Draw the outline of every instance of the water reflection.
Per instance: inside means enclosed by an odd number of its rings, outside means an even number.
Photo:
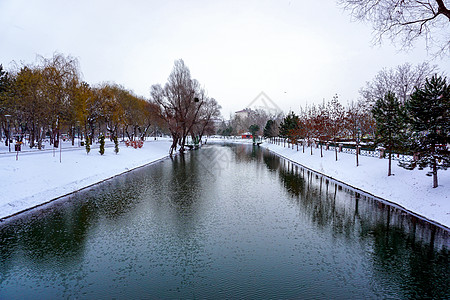
[[[328,227],[336,234],[341,235],[347,238],[352,235],[357,235],[362,242],[372,244],[372,262],[374,266],[374,274],[385,284],[380,288],[387,291],[401,289],[398,294],[404,295],[408,298],[439,298],[449,294],[449,279],[448,246],[449,234],[446,230],[426,222],[399,209],[361,194],[286,160],[280,161],[274,154],[265,155],[264,162],[270,170],[278,170],[282,183],[302,210],[308,212],[309,219],[319,227]],[[392,282],[401,283],[401,286],[393,286]]]
[[[20,259],[36,265],[43,265],[50,264],[58,267],[65,268],[72,265],[76,265],[82,255],[84,248],[84,243],[88,229],[89,220],[92,218],[92,211],[89,205],[85,205],[68,212],[64,213],[55,212],[51,218],[45,218],[41,219],[35,216],[29,218],[24,222],[20,219],[13,225],[7,225],[2,227],[0,231],[0,238],[2,246],[0,249],[0,254],[3,259],[0,260],[0,271],[2,275],[7,272],[9,268],[13,266],[18,253],[20,254]],[[26,228],[24,231],[18,228]]]
[[[389,235],[390,231],[397,229],[405,233],[405,239],[425,243],[438,250],[448,248],[448,231],[409,214],[401,209],[365,195],[341,184],[311,171],[287,160],[279,159],[274,153],[265,153],[263,161],[271,171],[277,170],[284,187],[293,197],[302,210],[310,212],[311,220],[319,226],[331,226],[336,232],[345,232],[344,228],[350,228],[361,229],[362,236],[372,233],[381,225],[382,231]]]
[[[0,228],[0,298],[34,298],[37,294],[49,298],[206,298],[271,298],[449,298],[448,232],[402,211],[312,172],[255,146],[236,145],[207,147],[130,173],[4,223]]]

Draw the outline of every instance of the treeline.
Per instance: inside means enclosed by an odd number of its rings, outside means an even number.
[[[330,142],[334,143],[336,161],[338,158],[337,143],[344,141],[354,142],[357,146],[362,140],[371,144],[385,147],[389,156],[388,171],[388,177],[391,173],[391,156],[394,151],[410,154],[414,159],[409,162],[401,162],[401,166],[408,169],[431,167],[429,174],[433,176],[433,187],[438,187],[437,170],[450,168],[450,152],[448,146],[450,142],[450,86],[447,82],[445,77],[435,74],[414,87],[411,94],[403,94],[403,99],[398,97],[396,93],[391,90],[384,91],[380,89],[380,94],[376,97],[371,96],[374,102],[367,99],[363,99],[346,107],[341,104],[336,96],[329,101],[320,105],[312,105],[300,110],[298,114],[291,112],[283,119],[279,125],[273,120],[267,122],[264,132],[265,137],[270,138],[279,137],[284,138],[294,145],[319,143],[322,151],[322,145]]]
[[[230,116],[230,121],[228,122],[223,121],[218,127],[217,134],[225,136],[234,136],[239,135],[245,132],[252,132],[249,127],[253,126],[252,128],[259,128],[254,132],[259,135],[263,135],[263,129],[266,124],[268,120],[276,121],[278,125],[285,115],[281,111],[277,113],[270,113],[264,109],[257,109],[246,108],[238,113],[234,114],[234,116]],[[277,127],[273,127],[276,131],[274,136],[276,136],[278,132]]]
[[[92,141],[101,136],[110,136],[111,140],[118,137],[126,137],[131,140],[144,138],[149,132],[151,125],[155,131],[164,129],[165,125],[160,118],[160,109],[158,105],[142,97],[137,96],[132,92],[117,84],[108,83],[92,86],[82,80],[78,62],[75,58],[61,54],[55,54],[50,59],[40,57],[36,64],[19,66],[12,70],[5,70],[0,64],[0,120],[1,128],[5,136],[20,142],[26,137],[29,138],[30,147],[42,147],[44,139],[48,138],[54,147],[58,147],[59,141],[62,134],[67,134],[72,140],[72,145],[77,134],[83,139]]]
[[[330,100],[318,105],[313,104],[305,107],[301,107],[298,114],[291,112],[279,123],[274,121],[270,122],[268,121],[264,129],[264,134],[267,138],[278,136],[287,139],[292,142],[301,140],[308,143],[317,142],[321,145],[327,142],[332,142],[336,143],[342,141],[355,141],[359,138],[373,136],[374,130],[374,120],[371,114],[361,102],[354,102],[345,107],[340,103],[337,94]]]

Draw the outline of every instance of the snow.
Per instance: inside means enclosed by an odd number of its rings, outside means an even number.
[[[320,149],[313,148],[313,155],[310,154],[310,148],[305,148],[305,154],[300,146],[298,150],[264,142],[262,146],[292,161],[363,191],[398,205],[421,216],[450,228],[450,170],[438,170],[439,187],[432,189],[432,177],[426,176],[428,169],[420,170],[416,169],[411,171],[400,167],[397,161],[392,161],[392,170],[393,176],[387,176],[388,160],[359,155],[359,167],[356,166],[356,156],[348,153],[338,153],[338,161],[335,160],[335,152],[331,150],[327,151],[323,149],[324,158],[320,157]]]
[[[3,143],[0,149],[0,218],[4,218],[48,201],[65,195],[125,172],[161,159],[167,157],[171,142],[167,139],[160,139],[156,141],[152,140],[146,141],[142,148],[127,147],[121,142],[119,153],[115,155],[113,144],[108,142],[103,156],[99,154],[99,145],[93,145],[89,154],[87,155],[84,147],[72,147],[70,142],[63,143],[61,154],[58,150],[52,151],[47,144],[45,150],[30,150],[28,146],[24,145],[23,152],[19,152],[18,161],[15,152],[8,153],[8,149]],[[14,151],[14,145],[11,145],[11,150]]]
[[[116,155],[110,142],[103,156],[98,153],[98,145],[93,146],[88,156],[83,147],[71,147],[69,142],[63,143],[60,163],[60,152],[51,150],[47,144],[46,150],[30,150],[25,144],[16,161],[16,152],[8,153],[8,149],[3,143],[0,147],[0,218],[4,218],[48,201],[65,195],[141,166],[154,162],[167,157],[171,142],[169,139],[150,140],[145,142],[142,148],[134,149],[121,143],[120,152]],[[338,153],[338,161],[335,161],[334,151],[323,150],[324,158],[320,158],[320,149],[313,149],[313,155],[310,155],[310,149],[306,148],[304,154],[302,151],[264,142],[262,146],[290,160],[375,196],[397,204],[410,211],[450,228],[450,170],[438,172],[439,188],[432,188],[432,178],[425,175],[429,170],[406,170],[398,166],[395,160],[392,164],[393,176],[387,176],[387,168],[388,160],[363,156],[359,156],[360,166],[356,167],[355,155],[344,153]],[[225,141],[222,139],[208,139],[208,143]],[[236,139],[236,143],[246,143],[252,141]]]

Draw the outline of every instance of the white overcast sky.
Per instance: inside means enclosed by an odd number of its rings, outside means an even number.
[[[0,0],[0,63],[8,69],[11,62],[34,63],[38,54],[48,58],[57,52],[78,58],[84,80],[93,85],[107,81],[118,83],[140,95],[149,98],[150,85],[158,83],[164,84],[173,67],[174,60],[182,58],[190,69],[192,74],[223,107],[222,113],[227,119],[232,112],[245,108],[262,90],[284,111],[292,110],[297,111],[307,103],[318,103],[338,93],[342,103],[359,98],[358,90],[374,77],[382,68],[391,68],[406,62],[416,64],[426,61],[436,64],[448,75],[450,68],[450,58],[435,59],[424,50],[424,44],[418,43],[413,51],[401,52],[387,40],[380,46],[372,46],[371,23],[352,22],[349,14],[337,6],[335,0],[222,1],[68,0]]]

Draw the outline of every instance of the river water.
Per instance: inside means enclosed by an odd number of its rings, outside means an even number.
[[[450,298],[449,243],[449,231],[430,224],[388,205],[303,169],[263,149],[246,145],[214,145],[160,162],[134,171],[6,221],[0,224],[0,299],[29,298],[81,298],[92,299],[129,298],[150,299],[173,298],[248,298],[353,299],[388,298],[392,299],[421,298]]]

